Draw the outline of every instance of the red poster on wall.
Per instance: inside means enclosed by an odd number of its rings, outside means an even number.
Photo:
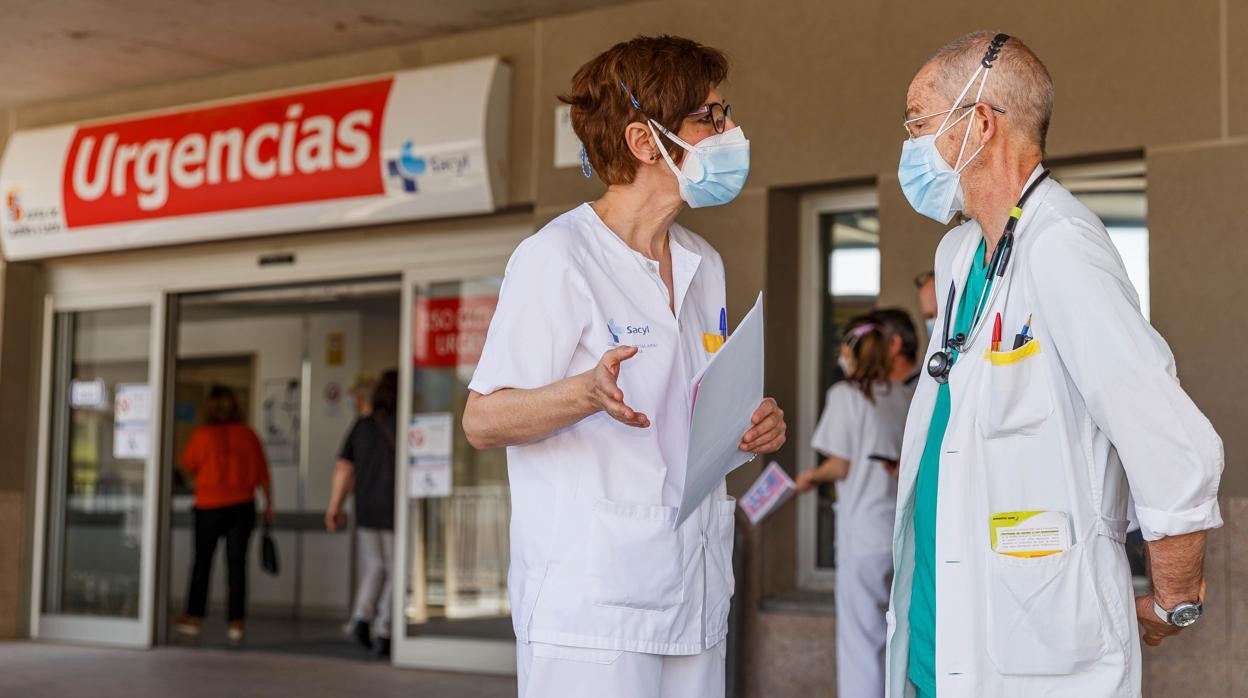
[[[413,323],[413,362],[417,368],[439,368],[475,365],[480,358],[489,325],[498,301],[497,295],[418,299],[415,305]]]

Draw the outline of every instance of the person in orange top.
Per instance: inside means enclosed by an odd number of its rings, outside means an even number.
[[[186,614],[175,622],[176,631],[186,635],[198,636],[207,603],[212,561],[219,538],[225,537],[228,574],[228,639],[235,644],[242,642],[246,601],[246,565],[248,544],[256,522],[255,489],[263,489],[265,504],[263,516],[266,525],[271,524],[274,516],[273,499],[268,463],[260,441],[254,431],[244,423],[236,395],[228,387],[214,386],[210,391],[205,410],[204,423],[195,429],[181,457],[181,465],[195,487],[194,511],[195,553],[187,599]]]

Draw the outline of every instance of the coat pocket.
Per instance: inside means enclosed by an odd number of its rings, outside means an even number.
[[[677,511],[675,507],[623,504],[600,500],[594,503],[589,535],[589,570],[592,581],[591,598],[595,604],[651,611],[666,611],[681,604],[684,600],[683,551],[680,532],[673,528]]]
[[[1038,558],[1019,558],[989,552],[986,627],[987,651],[1001,675],[1067,675],[1086,669],[1109,651],[1104,636],[1104,614],[1092,578],[1096,572],[1088,559],[1087,549],[1081,541],[1065,552]]]
[[[1054,410],[1040,357],[1041,345],[1037,338],[1017,350],[1002,352],[985,352],[985,359],[988,363],[981,389],[981,407],[977,412],[977,421],[982,434],[988,439],[1009,436],[1027,436],[1037,434]]]

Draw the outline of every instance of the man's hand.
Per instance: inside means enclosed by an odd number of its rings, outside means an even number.
[[[751,417],[752,426],[744,435],[738,449],[745,452],[759,455],[773,453],[779,450],[785,444],[787,427],[784,418],[784,413],[773,398],[765,398]]]
[[[606,352],[593,370],[585,374],[589,401],[599,411],[605,412],[618,421],[627,425],[638,428],[647,428],[651,425],[649,419],[645,414],[637,412],[624,403],[624,396],[618,385],[618,379],[622,363],[636,355],[639,349],[632,346],[620,346]]]
[[[1143,632],[1143,641],[1150,646],[1159,646],[1164,638],[1179,634],[1182,629],[1163,622],[1154,611],[1154,595],[1136,596],[1137,617]]]

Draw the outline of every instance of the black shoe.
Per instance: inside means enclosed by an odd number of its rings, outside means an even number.
[[[389,660],[391,656],[391,638],[378,637],[376,641],[373,653],[373,655],[376,659],[385,660]]]
[[[353,626],[352,635],[356,642],[366,649],[371,650],[374,645],[372,641],[370,627],[368,623],[362,620],[356,620]]]

